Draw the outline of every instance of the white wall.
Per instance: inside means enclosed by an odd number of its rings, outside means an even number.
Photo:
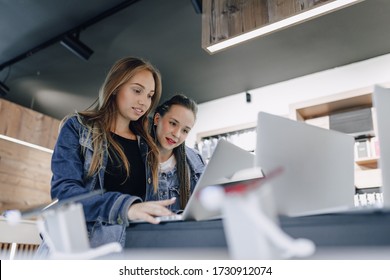
[[[252,96],[252,103],[246,103],[246,99],[245,92],[239,93],[223,98],[212,101],[199,104],[199,109],[196,124],[189,135],[186,142],[188,146],[193,147],[198,133],[252,122],[256,122],[258,111],[264,111],[279,115],[288,115],[290,104],[353,90],[372,86],[376,84],[390,83],[390,53],[382,56],[320,72],[255,89],[249,91]]]

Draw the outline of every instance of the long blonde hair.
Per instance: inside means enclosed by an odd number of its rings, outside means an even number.
[[[147,161],[152,171],[152,176],[154,189],[157,190],[158,186],[158,148],[148,132],[148,116],[158,104],[161,97],[162,85],[160,72],[151,63],[139,58],[127,57],[119,60],[112,66],[99,92],[99,98],[92,105],[94,109],[79,112],[79,116],[81,117],[83,124],[87,126],[92,140],[93,150],[94,150],[90,167],[87,176],[91,176],[97,173],[102,166],[104,153],[108,151],[108,147],[112,147],[123,163],[128,177],[130,174],[130,164],[121,147],[112,137],[110,131],[111,126],[115,119],[118,110],[114,94],[120,87],[131,79],[134,75],[146,69],[152,73],[155,83],[155,92],[152,98],[151,106],[143,116],[136,121],[130,122],[130,127],[135,134],[144,138],[149,147],[149,151],[147,157]],[[107,142],[107,146],[103,145]]]

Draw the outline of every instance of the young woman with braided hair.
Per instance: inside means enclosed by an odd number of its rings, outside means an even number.
[[[191,99],[182,94],[177,94],[156,108],[153,118],[153,124],[150,135],[154,138],[159,149],[159,181],[158,192],[154,194],[154,200],[166,200],[176,197],[175,203],[168,206],[170,210],[177,213],[184,209],[192,192],[197,182],[205,167],[205,162],[199,152],[185,145],[185,141],[196,120],[197,108],[197,104]]]

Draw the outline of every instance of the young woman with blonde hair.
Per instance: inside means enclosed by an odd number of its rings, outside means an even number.
[[[94,108],[68,116],[64,119],[52,158],[52,170],[53,174],[51,186],[51,197],[61,200],[88,193],[94,190],[104,190],[103,193],[81,200],[86,220],[91,246],[96,247],[109,242],[119,241],[124,247],[126,228],[130,220],[141,219],[157,224],[156,216],[173,214],[167,207],[175,200],[150,201],[150,194],[156,192],[158,185],[158,172],[159,152],[155,143],[148,133],[148,115],[157,105],[160,99],[162,87],[160,73],[153,65],[142,59],[131,57],[126,57],[116,62],[110,70],[100,91],[98,99]]]

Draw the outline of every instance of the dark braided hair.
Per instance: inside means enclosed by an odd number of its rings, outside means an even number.
[[[180,188],[180,204],[182,209],[184,209],[189,199],[190,195],[190,181],[189,168],[186,159],[185,142],[173,149],[173,153],[176,159],[177,165],[176,164]],[[197,105],[195,101],[182,94],[177,94],[157,107],[155,111],[154,116],[158,113],[162,117],[169,111],[172,105],[177,105],[182,106],[192,111],[196,119],[198,109]],[[152,129],[151,132],[153,138],[156,139],[156,134],[154,129]]]

